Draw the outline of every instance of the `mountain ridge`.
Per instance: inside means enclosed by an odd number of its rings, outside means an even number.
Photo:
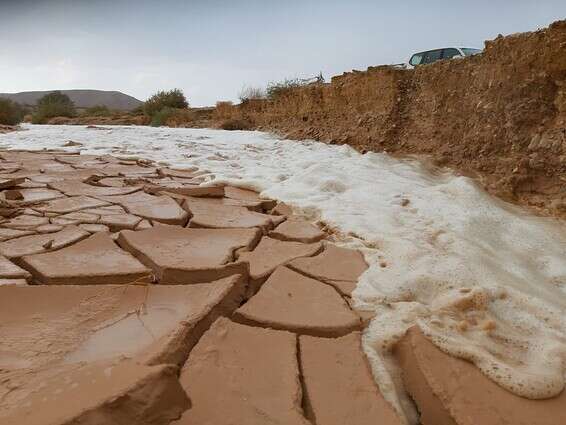
[[[100,105],[106,106],[110,109],[127,111],[132,110],[144,103],[134,97],[118,91],[110,91],[90,89],[72,89],[70,90],[58,90],[59,91],[69,96],[77,108],[87,108]],[[47,94],[57,90],[46,90],[48,91],[27,91],[15,93],[0,93],[0,98],[6,98],[25,106],[35,106],[40,98]]]

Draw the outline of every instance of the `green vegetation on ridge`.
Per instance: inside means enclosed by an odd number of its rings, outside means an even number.
[[[32,118],[32,123],[37,124],[45,124],[49,118],[58,117],[72,117],[76,116],[76,112],[75,105],[67,95],[62,93],[59,91],[54,91],[42,97],[38,102],[37,109]]]
[[[0,98],[0,124],[7,125],[16,125],[22,122],[25,114],[25,110],[22,106],[17,103],[7,99]]]
[[[178,89],[174,89],[167,91],[159,91],[150,97],[144,104],[144,113],[151,118],[151,126],[158,126],[167,125],[168,121],[180,115],[185,115],[189,106],[189,104],[182,90]]]

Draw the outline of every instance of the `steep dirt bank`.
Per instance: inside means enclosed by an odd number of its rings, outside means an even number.
[[[48,120],[47,124],[54,125],[151,125],[151,117],[143,114],[121,113],[114,113],[114,114],[103,116],[95,116],[81,115],[74,117],[54,117]],[[173,115],[166,119],[164,125],[171,127],[180,127],[203,128],[212,126],[212,115],[214,111],[214,107],[203,107],[201,108],[189,108],[182,113]]]
[[[360,150],[385,151],[395,155],[416,154],[430,155],[436,164],[448,166],[479,179],[489,191],[507,200],[533,207],[539,212],[566,218],[566,21],[559,21],[544,30],[498,38],[488,42],[482,55],[462,60],[445,61],[413,70],[404,70],[381,67],[347,73],[333,78],[330,84],[312,85],[289,90],[273,101],[255,101],[234,107],[217,118],[247,119],[258,129],[275,131],[293,139],[311,138],[334,144],[348,144]]]
[[[147,125],[149,122],[149,118],[143,115],[138,115],[122,114],[124,115],[108,116],[89,116],[67,117],[55,117],[48,120],[47,124],[54,125]]]
[[[10,132],[15,131],[17,130],[17,126],[5,125],[0,124],[0,134],[4,134]]]

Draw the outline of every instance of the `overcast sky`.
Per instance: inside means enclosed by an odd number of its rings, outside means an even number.
[[[444,0],[388,0],[298,1],[242,0],[170,0],[136,1],[128,0],[0,0],[0,92],[81,88],[123,91],[143,100],[158,89],[178,87],[183,89],[193,106],[213,105],[217,100],[235,100],[243,85],[264,86],[269,82],[289,77],[309,77],[322,72],[326,78],[353,69],[365,69],[371,65],[406,62],[411,52],[449,45],[483,47],[483,41],[504,34],[534,30],[566,17],[566,0]]]

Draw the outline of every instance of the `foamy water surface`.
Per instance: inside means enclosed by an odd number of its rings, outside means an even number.
[[[354,294],[354,300],[359,308],[375,312],[376,316],[364,334],[364,346],[372,362],[374,374],[385,396],[412,422],[416,415],[402,388],[390,348],[410,326],[417,324],[443,350],[474,362],[489,377],[509,390],[528,398],[545,398],[558,394],[564,387],[566,365],[566,226],[556,221],[534,217],[489,196],[467,178],[440,171],[432,172],[417,161],[402,161],[377,153],[360,154],[345,146],[336,147],[310,141],[290,142],[259,132],[112,126],[104,130],[75,126],[29,126],[24,131],[0,135],[0,149],[26,149],[61,148],[85,153],[143,157],[176,167],[198,166],[216,180],[259,190],[267,197],[279,199],[297,208],[310,218],[321,221],[338,230],[340,243],[363,249],[371,268],[363,275]],[[84,143],[82,147],[62,148],[68,140]]]

